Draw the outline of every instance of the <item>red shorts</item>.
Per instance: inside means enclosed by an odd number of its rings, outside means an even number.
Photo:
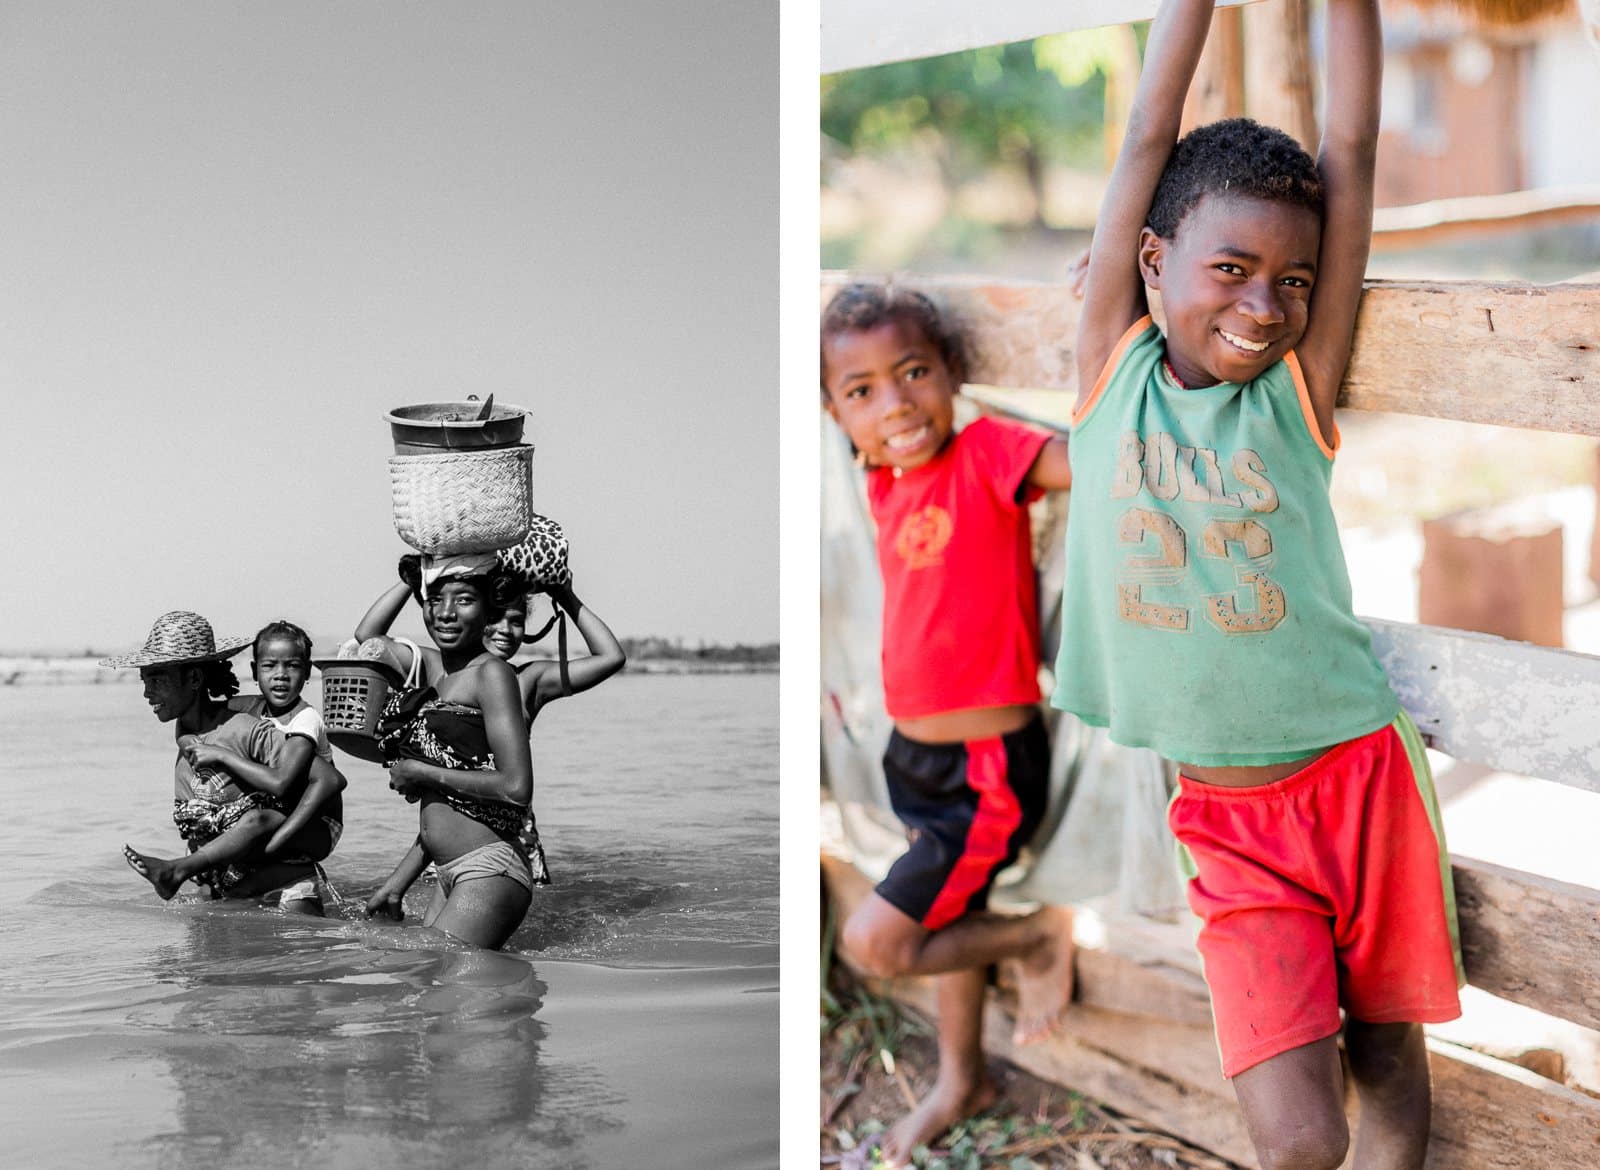
[[[1189,905],[1201,921],[1198,944],[1211,997],[1224,1075],[1230,1078],[1265,1059],[1339,1032],[1341,1008],[1365,1023],[1442,1022],[1461,1015],[1457,991],[1462,979],[1450,869],[1424,746],[1413,724],[1403,713],[1394,724],[1338,746],[1282,781],[1247,789],[1208,785],[1183,776],[1168,813],[1187,873]]]

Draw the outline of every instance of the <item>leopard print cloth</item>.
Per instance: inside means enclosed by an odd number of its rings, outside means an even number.
[[[572,576],[568,563],[569,544],[560,525],[549,518],[534,514],[530,530],[526,538],[516,546],[500,549],[496,554],[501,566],[524,580],[530,590],[570,584]]]

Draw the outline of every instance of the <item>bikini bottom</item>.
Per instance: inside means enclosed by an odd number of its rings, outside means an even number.
[[[533,882],[528,855],[518,847],[505,841],[496,841],[467,852],[450,861],[437,863],[437,872],[441,890],[447,898],[456,883],[469,879],[498,876],[510,877],[531,891]]]

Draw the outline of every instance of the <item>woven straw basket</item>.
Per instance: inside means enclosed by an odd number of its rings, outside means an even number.
[[[402,540],[420,552],[437,556],[491,551],[517,544],[527,535],[531,522],[531,445],[472,452],[458,451],[437,454],[396,456],[389,459],[395,529]]]

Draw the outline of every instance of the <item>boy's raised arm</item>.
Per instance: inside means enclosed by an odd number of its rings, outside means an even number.
[[[1332,445],[1334,401],[1346,370],[1370,247],[1382,61],[1381,27],[1377,0],[1327,0],[1326,113],[1318,167],[1324,186],[1325,214],[1317,273],[1311,296],[1306,332],[1297,350],[1322,436]]]
[[[1184,102],[1209,29],[1215,0],[1164,0],[1153,23],[1125,137],[1112,172],[1096,224],[1089,262],[1085,300],[1080,320],[1077,353],[1080,407],[1084,402],[1122,333],[1148,311],[1145,290],[1137,262],[1139,242],[1157,185],[1178,135]]]

